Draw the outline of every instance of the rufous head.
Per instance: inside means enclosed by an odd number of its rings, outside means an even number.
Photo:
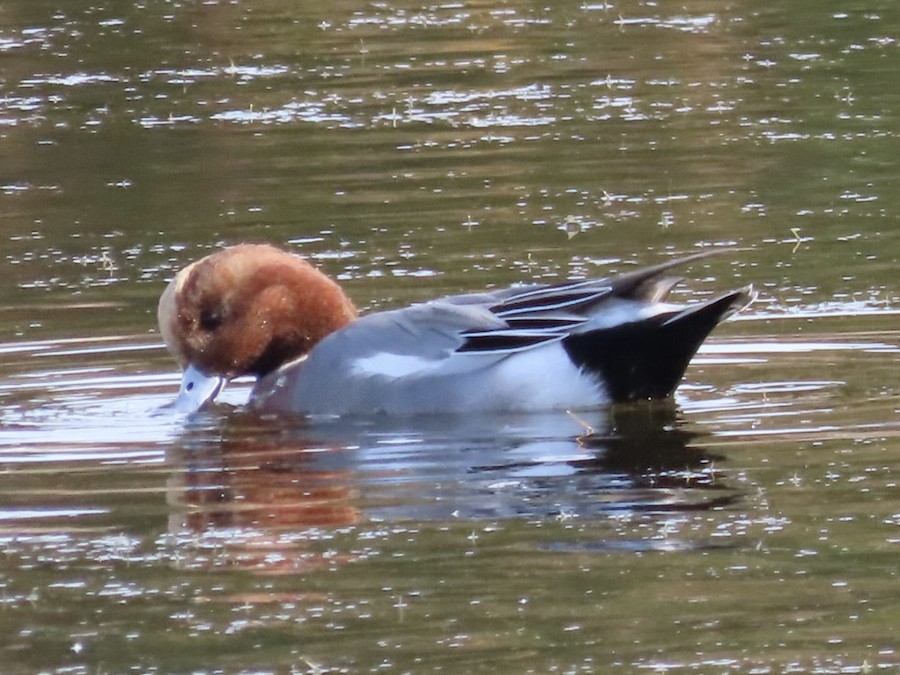
[[[191,366],[202,374],[227,379],[242,375],[264,375],[286,362],[304,355],[323,338],[353,321],[356,315],[354,306],[336,283],[300,257],[268,245],[245,244],[227,248],[191,264],[180,271],[163,292],[158,305],[158,321],[161,334],[168,348],[184,367]]]

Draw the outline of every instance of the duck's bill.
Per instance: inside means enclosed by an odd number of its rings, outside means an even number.
[[[225,378],[218,376],[208,376],[197,369],[194,365],[190,364],[184,371],[180,389],[177,399],[166,407],[179,412],[188,413],[196,411],[206,404],[214,400],[225,384]]]

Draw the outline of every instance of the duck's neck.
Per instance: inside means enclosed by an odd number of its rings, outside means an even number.
[[[269,286],[260,291],[258,306],[266,308],[268,315],[264,319],[271,327],[270,338],[248,371],[261,376],[276,369],[285,362],[294,360],[305,355],[323,339],[353,322],[357,315],[356,308],[337,283],[302,259],[295,258],[289,269],[271,270],[273,276],[269,278]],[[272,279],[280,280],[272,284]]]

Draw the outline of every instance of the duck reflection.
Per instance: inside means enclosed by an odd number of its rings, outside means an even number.
[[[350,450],[335,444],[323,444],[302,436],[298,428],[271,424],[221,407],[192,418],[180,440],[166,454],[171,470],[167,485],[167,500],[170,506],[169,532],[175,539],[178,566],[189,568],[235,568],[270,574],[297,573],[341,562],[348,557],[342,554],[326,555],[313,546],[318,528],[336,528],[360,522],[359,482],[345,456]]]
[[[728,504],[738,497],[714,470],[716,458],[698,443],[699,436],[685,428],[675,404],[619,406],[580,417],[561,413],[529,416],[437,417],[402,420],[391,419],[286,421],[261,418],[246,412],[218,409],[194,419],[170,453],[169,503],[173,506],[169,530],[174,533],[252,532],[242,543],[260,554],[249,558],[257,564],[270,548],[283,549],[284,536],[295,536],[319,528],[333,529],[367,523],[558,517],[562,515],[601,517],[615,513],[707,509]],[[283,567],[293,568],[297,563],[282,558]]]
[[[176,507],[175,529],[202,531],[212,528],[286,528],[329,527],[354,524],[360,517],[357,501],[359,492],[351,471],[341,463],[342,448],[310,442],[283,433],[269,432],[244,420],[234,421],[224,418],[219,429],[204,425],[189,432],[170,453],[169,460],[175,470],[169,481],[169,502]]]

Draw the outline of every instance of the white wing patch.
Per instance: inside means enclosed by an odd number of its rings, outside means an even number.
[[[355,359],[352,367],[354,374],[361,376],[371,376],[400,377],[406,376],[434,366],[435,362],[420,356],[384,353],[377,353],[366,357]]]

